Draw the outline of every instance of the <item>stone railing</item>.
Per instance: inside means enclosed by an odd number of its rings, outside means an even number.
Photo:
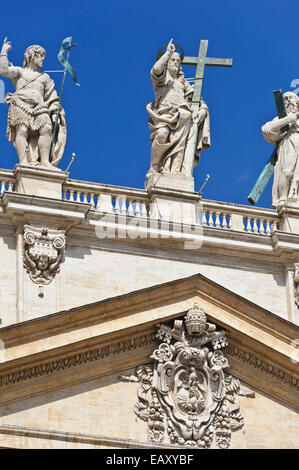
[[[14,191],[15,185],[15,178],[12,171],[8,170],[1,169],[0,172],[0,198],[6,190],[11,192]]]
[[[204,227],[217,228],[217,229],[237,231],[265,235],[270,235],[278,229],[279,220],[277,212],[275,210],[253,207],[234,204],[205,200],[204,199],[199,207],[198,221]]]
[[[62,199],[66,201],[78,202],[90,204],[92,210],[103,213],[150,219],[157,219],[157,211],[151,210],[151,201],[146,191],[134,188],[129,188],[75,180],[67,180],[63,186],[63,190]],[[208,200],[203,200],[195,204],[197,219],[197,224],[209,229],[214,229],[237,232],[242,232],[269,236],[279,228],[279,220],[277,212],[274,210],[255,207]],[[12,171],[8,170],[0,169],[0,197],[6,192],[10,192],[15,191],[15,185],[16,181]]]
[[[78,202],[89,203],[93,209],[99,212],[148,218],[150,216],[149,209],[150,200],[149,199],[146,191],[137,189],[115,186],[71,180],[68,180],[63,187],[63,200],[66,200]]]
[[[63,187],[63,200],[87,203],[91,205],[91,208],[99,212],[134,217],[151,218],[151,206],[149,197],[145,190],[78,181],[74,180],[68,180]],[[279,220],[277,212],[274,210],[207,200],[203,200],[196,206],[198,224],[209,228],[250,233],[268,236],[272,234],[278,227]]]

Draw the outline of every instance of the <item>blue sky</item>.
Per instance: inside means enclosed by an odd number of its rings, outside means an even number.
[[[212,176],[204,192],[205,198],[249,205],[247,196],[273,149],[261,136],[260,126],[275,116],[273,89],[299,90],[299,37],[298,33],[299,11],[299,0],[190,0],[186,2],[174,0],[94,0],[62,2],[54,0],[50,2],[30,1],[18,2],[13,6],[3,1],[0,21],[1,43],[6,35],[13,45],[9,58],[16,65],[22,65],[24,51],[30,44],[41,44],[47,51],[44,69],[59,69],[57,55],[62,39],[70,35],[80,45],[72,50],[71,62],[76,71],[81,87],[76,87],[68,75],[63,101],[67,116],[68,138],[66,149],[60,167],[65,170],[74,151],[77,157],[71,168],[70,178],[131,187],[143,188],[145,176],[150,164],[150,135],[145,107],[154,97],[149,73],[154,62],[157,50],[172,37],[184,50],[186,55],[197,56],[200,39],[209,39],[208,57],[234,58],[233,68],[206,67],[202,96],[210,108],[212,148],[202,153],[201,162],[194,172],[196,190],[202,185],[207,173]],[[7,106],[0,103],[0,167],[12,169],[17,160],[15,149],[5,138]],[[258,202],[258,206],[271,207],[271,182]],[[195,67],[184,66],[186,77],[194,77]],[[57,89],[60,89],[61,75],[53,74]],[[12,84],[5,78],[6,91],[12,91]],[[290,83],[297,79],[297,85],[292,88]]]

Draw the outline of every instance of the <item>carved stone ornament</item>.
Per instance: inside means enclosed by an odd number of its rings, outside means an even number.
[[[23,258],[24,266],[32,281],[37,284],[42,285],[46,285],[51,282],[60,269],[60,264],[62,259],[63,249],[65,245],[65,235],[64,231],[54,231],[46,228],[38,229],[25,225],[24,229],[24,254]]]
[[[216,331],[216,325],[208,323],[204,311],[195,304],[193,308],[189,310],[183,320],[175,320],[172,328],[164,324],[158,325],[157,338],[160,342],[159,346],[150,357],[153,361],[153,366],[139,366],[136,370],[136,376],[122,376],[121,380],[141,383],[138,392],[138,401],[134,409],[137,416],[148,423],[148,429],[149,439],[155,443],[163,442],[166,429],[171,442],[183,446],[196,446],[200,448],[209,448],[214,437],[217,447],[228,448],[231,442],[231,432],[242,427],[244,422],[236,395],[255,397],[254,393],[241,391],[239,380],[223,372],[229,364],[221,349],[228,345],[224,330]]]
[[[295,263],[294,266],[294,293],[295,303],[299,309],[299,263]]]

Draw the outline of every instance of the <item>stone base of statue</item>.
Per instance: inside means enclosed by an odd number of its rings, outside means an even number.
[[[14,168],[13,172],[16,179],[16,186],[15,191],[19,193],[30,195],[50,198],[61,199],[62,191],[62,186],[66,179],[68,174],[54,167],[49,169],[45,167],[39,166],[25,165],[17,164]]]
[[[149,191],[156,187],[172,189],[177,191],[181,191],[194,192],[194,178],[191,176],[187,176],[182,174],[162,173],[155,172],[151,174],[149,172],[146,178],[145,185],[145,190]]]
[[[160,187],[155,187],[148,191],[151,202],[151,211],[153,219],[181,224],[196,225],[199,219],[200,206],[199,205],[201,197],[198,193],[182,191]]]
[[[152,205],[152,210],[154,213],[154,218],[161,220],[166,220],[171,222],[195,225],[198,219],[196,203],[198,203],[200,199],[199,193],[194,193],[194,177],[180,174],[162,173],[157,172],[152,174],[148,174],[146,178],[145,187],[151,199]]]
[[[288,200],[288,202],[284,204],[278,205],[277,209],[280,219],[279,230],[285,231],[293,233],[297,233],[299,230],[299,213],[298,200],[296,206],[294,202]]]

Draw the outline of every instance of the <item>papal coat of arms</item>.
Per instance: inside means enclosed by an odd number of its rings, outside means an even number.
[[[122,380],[129,381],[139,381],[141,385],[137,395],[139,399],[135,407],[135,412],[137,416],[148,423],[149,438],[153,442],[158,443],[163,442],[166,431],[171,442],[184,446],[196,446],[200,448],[209,448],[214,437],[219,448],[229,448],[231,441],[231,431],[242,427],[244,423],[237,400],[236,395],[254,396],[254,394],[242,391],[238,380],[229,375],[225,374],[224,370],[228,367],[228,362],[221,349],[228,345],[224,330],[216,331],[216,325],[208,323],[204,311],[195,304],[194,308],[190,309],[183,320],[175,320],[173,328],[163,324],[158,326],[157,337],[161,343],[150,357],[153,361],[153,366],[139,366],[136,370],[136,376],[121,376]]]

